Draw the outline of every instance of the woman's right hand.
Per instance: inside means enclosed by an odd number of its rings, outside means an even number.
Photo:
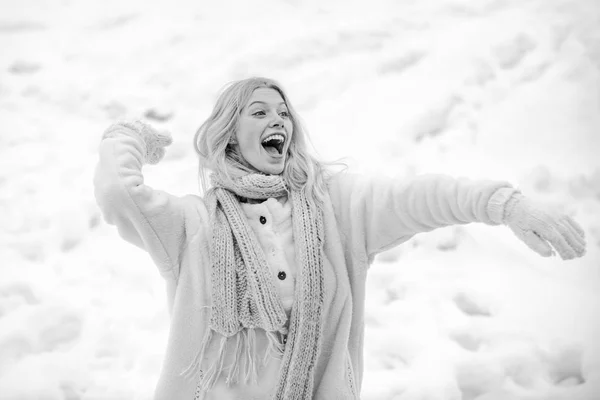
[[[123,134],[142,139],[145,147],[145,154],[144,163],[151,164],[156,164],[165,156],[165,147],[172,143],[172,138],[169,132],[160,132],[148,124],[138,120],[133,122],[119,122],[112,125],[104,132],[103,139],[117,136],[119,134]]]

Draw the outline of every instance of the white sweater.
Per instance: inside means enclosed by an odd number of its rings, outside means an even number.
[[[459,180],[443,175],[425,175],[403,182],[387,179],[371,179],[346,173],[335,175],[328,183],[328,194],[324,210],[325,237],[324,244],[324,280],[325,290],[322,339],[315,368],[313,400],[355,399],[359,397],[363,371],[363,347],[365,284],[368,267],[377,253],[402,243],[418,233],[449,225],[479,222],[495,225],[502,223],[505,202],[516,192],[507,182]],[[144,148],[141,139],[123,135],[103,140],[100,146],[100,158],[95,177],[95,195],[106,221],[116,226],[122,237],[149,253],[166,283],[171,323],[165,359],[155,394],[157,400],[191,400],[195,398],[197,382],[186,380],[181,374],[190,364],[200,345],[202,328],[206,326],[211,302],[210,289],[211,282],[208,243],[211,226],[203,199],[195,194],[179,197],[146,186],[141,172]],[[283,267],[288,275],[282,282],[276,277],[285,304],[290,304],[289,294],[294,281],[294,265],[288,261],[292,256],[288,248],[291,239],[285,210],[269,199],[265,205],[244,205],[244,210],[258,236],[275,276]],[[260,383],[252,387],[215,388],[209,398],[267,399],[277,378],[277,360],[273,360],[259,377]],[[272,214],[275,231],[256,225],[256,214]]]

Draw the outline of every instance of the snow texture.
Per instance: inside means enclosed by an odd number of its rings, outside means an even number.
[[[532,199],[553,205],[576,219],[585,229],[589,248],[585,257],[567,262],[543,258],[531,251],[506,228],[474,224],[424,233],[376,258],[368,277],[363,400],[600,400],[600,203],[600,3],[596,0],[426,0],[420,1],[360,0],[150,1],[0,1],[0,335],[0,400],[150,400],[165,348],[168,326],[163,282],[146,254],[122,241],[102,219],[93,199],[92,178],[101,133],[116,119],[143,117],[160,129],[172,131],[174,142],[161,164],[144,168],[147,184],[180,195],[197,192],[197,162],[192,145],[193,134],[209,113],[219,88],[228,81],[259,74],[281,81],[304,119],[320,157],[329,161],[345,156],[353,171],[407,178],[427,172],[511,181]]]

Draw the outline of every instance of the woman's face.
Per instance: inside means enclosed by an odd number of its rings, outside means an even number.
[[[248,102],[242,110],[240,117],[236,134],[237,144],[244,159],[257,170],[266,174],[277,175],[283,172],[287,154],[293,132],[293,125],[286,106],[280,94],[276,90],[268,88],[257,88],[252,94]]]

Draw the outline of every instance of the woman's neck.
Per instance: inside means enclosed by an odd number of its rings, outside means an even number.
[[[264,202],[267,199],[255,199],[240,197],[238,195],[238,198],[241,203],[256,204]]]
[[[253,204],[259,204],[264,202],[269,199],[256,199],[246,198],[239,196],[237,196],[238,200],[240,203]],[[280,196],[282,197],[277,197],[276,200],[281,204],[285,204],[287,200],[287,196]]]

